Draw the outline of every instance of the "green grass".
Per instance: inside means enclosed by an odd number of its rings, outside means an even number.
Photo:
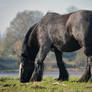
[[[58,81],[55,80],[55,77],[49,77],[49,76],[42,78],[44,79],[40,82],[34,82],[24,83],[24,84],[19,82],[19,79],[17,78],[11,77],[7,76],[9,77],[0,77],[0,92],[92,92],[92,83],[88,82],[89,83],[82,83],[72,82],[79,79],[77,78],[79,77],[70,77],[70,79],[67,83],[67,81],[62,82]]]

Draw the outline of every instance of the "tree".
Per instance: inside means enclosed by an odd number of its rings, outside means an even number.
[[[4,53],[12,54],[16,54],[13,52],[15,52],[15,48],[17,48],[18,47],[19,48],[18,46],[16,47],[15,47],[17,43],[17,45],[21,46],[20,45],[19,43],[18,45],[18,42],[22,43],[23,40],[26,33],[32,25],[36,23],[42,18],[43,14],[41,12],[37,11],[22,11],[24,12],[19,12],[16,16],[11,22],[9,27],[7,28],[7,32],[5,40],[3,41],[6,41],[2,43],[5,43],[1,45],[7,44],[6,45],[8,46],[5,46],[6,47],[4,51],[6,51]],[[5,47],[3,46],[1,46],[3,47]],[[17,49],[16,51],[18,51]]]

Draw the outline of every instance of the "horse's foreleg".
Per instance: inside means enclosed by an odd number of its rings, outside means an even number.
[[[43,74],[44,66],[43,62],[46,56],[50,49],[50,46],[41,46],[39,50],[38,55],[36,59],[37,63],[37,65],[35,69],[31,78],[31,81],[41,81],[42,79]]]
[[[79,82],[88,82],[88,81],[91,77],[91,81],[92,79],[91,75],[92,76],[91,72],[92,74],[92,62],[91,57],[88,57],[87,62],[86,68],[82,76],[81,77],[78,81]]]
[[[68,74],[67,69],[66,71],[65,65],[62,59],[62,53],[56,49],[55,48],[55,52],[57,63],[59,70],[59,76],[58,80],[63,81],[68,81],[68,76],[69,78]]]

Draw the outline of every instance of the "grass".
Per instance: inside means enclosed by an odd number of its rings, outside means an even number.
[[[79,77],[70,77],[70,79],[67,83],[67,81],[62,82],[58,81],[55,80],[55,76],[54,78],[52,77],[47,76],[46,78],[45,76],[41,82],[34,82],[24,83],[24,84],[19,82],[19,79],[17,78],[11,77],[7,76],[9,77],[0,77],[0,92],[92,92],[92,83],[88,82],[89,83],[82,83],[72,82],[79,79],[77,78]]]

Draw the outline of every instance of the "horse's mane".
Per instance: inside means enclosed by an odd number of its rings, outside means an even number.
[[[37,23],[33,25],[26,34],[22,45],[22,51],[24,51],[27,46],[28,41],[31,34],[33,30],[37,27],[38,23]]]
[[[25,36],[24,43],[25,45],[27,43],[30,36],[30,35],[35,28],[35,27],[37,24],[37,23],[33,25],[26,34]]]

